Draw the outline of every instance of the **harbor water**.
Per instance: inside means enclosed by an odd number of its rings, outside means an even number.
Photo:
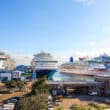
[[[68,73],[61,73],[58,71],[55,72],[51,75],[49,76],[49,80],[56,81],[78,81],[76,82],[80,81],[78,82],[83,81],[89,81],[87,82],[91,81],[94,81],[94,77],[93,76],[81,75],[74,74],[72,75]]]

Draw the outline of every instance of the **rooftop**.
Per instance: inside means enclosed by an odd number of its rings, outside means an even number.
[[[7,58],[3,55],[0,55],[0,59],[5,59]]]
[[[108,73],[100,74],[95,75],[96,77],[109,78],[110,78],[110,73],[106,72]]]

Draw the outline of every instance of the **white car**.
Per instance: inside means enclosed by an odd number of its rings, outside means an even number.
[[[48,110],[54,110],[53,105],[49,105],[48,108]]]
[[[4,104],[3,106],[3,110],[14,110],[15,105],[12,103],[7,103],[9,104]]]
[[[88,95],[95,96],[99,94],[96,92],[92,92],[87,94],[90,94]]]
[[[106,99],[105,102],[110,104],[110,99]]]
[[[11,110],[10,107],[5,107],[1,110]]]
[[[3,109],[0,105],[0,110],[4,110]]]
[[[58,100],[56,100],[55,103],[56,106],[58,106],[62,103]]]
[[[48,96],[48,101],[51,101],[52,100],[52,96]]]
[[[48,105],[52,105],[54,103],[52,101],[48,101]]]

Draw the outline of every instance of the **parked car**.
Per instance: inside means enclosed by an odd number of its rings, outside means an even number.
[[[12,99],[14,99],[18,101],[23,97],[12,97]]]
[[[5,107],[1,110],[11,110],[10,107]]]
[[[96,92],[92,92],[87,94],[90,94],[88,95],[95,96],[99,94]]]
[[[67,95],[69,96],[65,96],[68,98],[73,98],[73,95]]]
[[[3,110],[14,110],[15,106],[15,104],[11,103],[7,103],[9,104],[4,104],[3,106]]]
[[[4,99],[3,104],[5,104],[11,103],[11,100],[9,99],[5,100]]]
[[[11,99],[10,102],[15,104],[19,101],[17,99]]]
[[[105,99],[105,102],[109,104],[110,104],[110,99]]]
[[[14,109],[18,103],[21,98],[22,97],[13,97],[9,99],[4,101],[3,104],[4,102],[3,109],[4,110],[14,110]]]
[[[13,97],[9,99],[3,101],[4,104],[12,103],[16,104],[20,99],[20,97]]]
[[[48,101],[51,101],[52,100],[52,96],[48,96]]]
[[[0,105],[0,110],[4,110],[3,109]]]
[[[55,100],[55,105],[58,106],[61,104],[60,100]]]
[[[51,105],[54,103],[52,101],[48,101],[48,105],[52,104]]]
[[[48,105],[48,110],[54,110],[53,105]]]

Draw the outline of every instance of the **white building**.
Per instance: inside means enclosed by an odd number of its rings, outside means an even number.
[[[19,79],[20,78],[21,80],[21,76],[22,72],[20,71],[13,71],[12,74],[12,79]]]
[[[5,67],[4,62],[5,62],[7,58],[6,58],[4,53],[0,52],[0,69],[5,69]]]
[[[11,71],[7,71],[3,70],[4,71],[0,71],[0,80],[4,80],[2,79],[6,78],[10,81],[12,77],[12,75]]]

